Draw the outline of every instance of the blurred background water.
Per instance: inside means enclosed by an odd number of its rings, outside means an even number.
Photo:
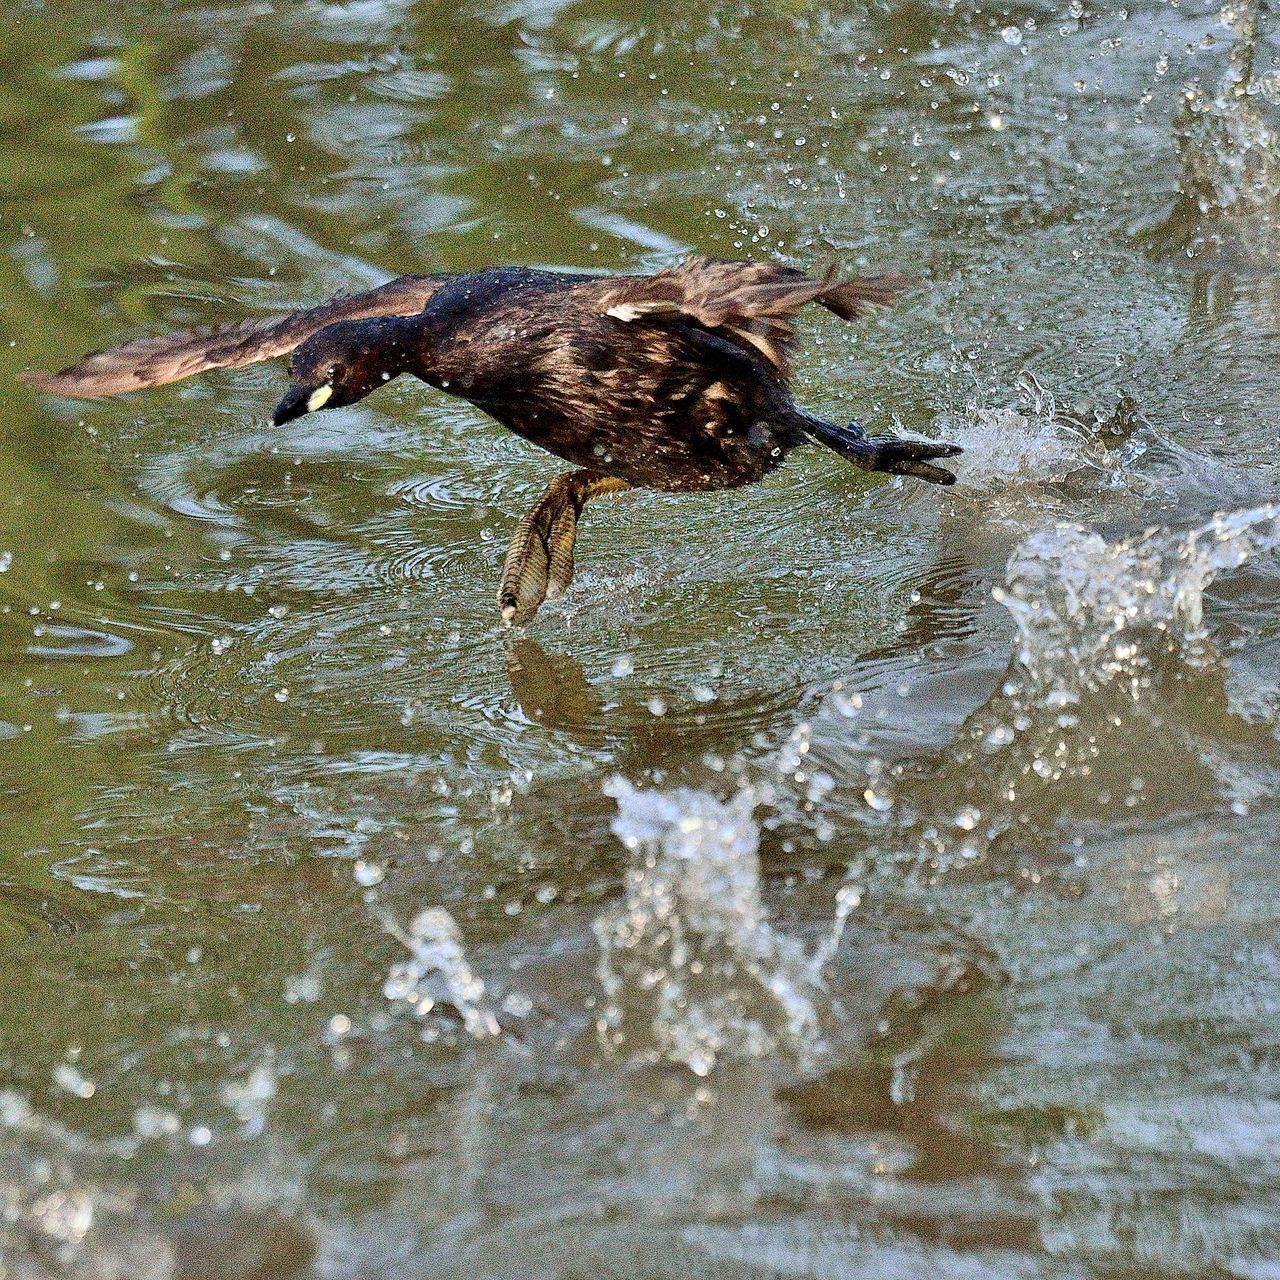
[[[1279,513],[1276,49],[1255,7],[1188,3],[616,3],[612,0],[101,5],[4,0],[0,238],[0,1274],[30,1278],[789,1277],[1280,1277]],[[36,397],[14,376],[144,332],[281,311],[409,272],[520,263],[649,270],[689,252],[911,271],[925,284],[878,322],[853,330],[819,314],[807,322],[797,393],[814,411],[961,441],[960,482],[949,492],[865,474],[814,451],[745,492],[678,498],[641,494],[589,510],[574,588],[524,635],[501,630],[491,598],[509,530],[558,467],[466,406],[401,383],[353,408],[270,427],[281,371],[265,366],[98,405]]]

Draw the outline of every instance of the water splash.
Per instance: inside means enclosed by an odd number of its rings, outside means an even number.
[[[394,1004],[410,1009],[417,1017],[430,1019],[422,1032],[424,1040],[438,1040],[449,1033],[449,1021],[440,1016],[445,1009],[453,1009],[467,1034],[479,1040],[497,1036],[501,1028],[488,1000],[484,981],[473,971],[465,955],[461,931],[451,914],[442,908],[428,908],[417,914],[406,933],[393,919],[385,918],[383,926],[411,952],[410,959],[392,964],[382,992]]]
[[[831,943],[809,957],[800,943],[771,925],[762,898],[758,853],[759,829],[753,817],[757,796],[745,790],[724,804],[706,793],[686,789],[642,792],[616,777],[603,788],[619,805],[611,829],[634,855],[622,901],[597,918],[594,928],[602,950],[598,971],[606,1002],[597,1024],[600,1034],[612,1049],[629,1042],[651,1046],[637,1056],[685,1065],[697,1075],[707,1075],[721,1058],[760,1057],[782,1049],[807,1062],[821,1051],[820,1013],[825,1004],[820,970],[831,953]]]
[[[1018,378],[1019,402],[1016,406],[990,406],[975,398],[969,399],[961,415],[945,415],[936,423],[939,434],[963,447],[966,483],[984,487],[984,481],[1002,485],[1028,484],[1062,479],[1078,466],[1078,442],[1054,420],[1056,407],[1053,396],[1043,390],[1035,379],[1025,373]]]
[[[1276,82],[1272,74],[1255,81],[1253,71],[1259,24],[1259,0],[1224,5],[1220,13],[1221,24],[1235,35],[1224,80],[1213,94],[1207,95],[1195,88],[1187,91],[1175,125],[1175,143],[1183,168],[1182,191],[1203,213],[1251,208],[1269,208],[1280,194],[1280,136],[1258,105],[1275,97]]]
[[[276,1070],[273,1062],[264,1062],[253,1068],[244,1079],[234,1079],[225,1081],[218,1092],[224,1104],[236,1113],[243,1125],[243,1132],[250,1137],[257,1136],[265,1129],[268,1106],[276,1094],[277,1088]]]
[[[133,1193],[94,1173],[107,1166],[112,1153],[34,1112],[26,1099],[7,1089],[0,1093],[0,1274],[38,1280],[54,1276],[93,1280],[128,1276],[143,1280],[174,1280],[178,1261],[172,1245],[148,1225]]]
[[[1016,489],[1060,482],[1084,468],[1113,473],[1138,450],[1127,441],[1133,430],[1136,405],[1126,397],[1109,418],[1092,411],[1088,416],[1064,409],[1030,371],[1022,370],[1015,379],[1016,398],[1013,404],[993,405],[980,398],[969,399],[962,414],[942,414],[935,424],[939,435],[963,446],[964,494],[974,494],[985,504],[994,500],[1001,502]],[[1125,449],[1114,448],[1117,443],[1127,444]]]
[[[1264,106],[1280,101],[1280,73],[1272,71],[1255,78],[1254,65],[1259,33],[1260,0],[1234,0],[1220,9],[1220,23],[1234,35],[1227,71],[1218,87],[1207,92],[1197,85],[1187,88],[1174,120],[1174,143],[1181,167],[1180,204],[1154,234],[1169,250],[1185,249],[1194,256],[1230,247],[1251,255],[1270,244],[1274,211],[1280,196],[1280,131]]]
[[[1026,538],[1010,558],[1004,586],[993,593],[1018,626],[1013,660],[1001,688],[966,720],[952,746],[936,765],[897,770],[889,805],[917,839],[916,851],[933,869],[946,870],[984,856],[996,840],[1014,830],[1026,841],[1069,815],[1092,819],[1108,808],[1174,808],[1232,795],[1239,772],[1233,751],[1261,766],[1261,743],[1275,744],[1268,727],[1249,724],[1231,705],[1222,664],[1211,642],[1205,620],[1205,591],[1219,574],[1280,548],[1280,504],[1221,514],[1186,532],[1156,529],[1113,543],[1078,525],[1060,524]]]
[[[1204,525],[1183,534],[1156,529],[1114,544],[1079,526],[1060,525],[1033,535],[1018,548],[1008,564],[1005,586],[992,594],[1013,616],[1018,628],[1017,662],[1027,676],[1026,687],[1054,706],[1077,701],[1083,692],[1120,683],[1135,701],[1143,695],[1145,677],[1161,653],[1175,653],[1194,667],[1210,661],[1204,618],[1204,591],[1220,572],[1242,565],[1255,554],[1280,547],[1280,506],[1267,505],[1215,516]]]

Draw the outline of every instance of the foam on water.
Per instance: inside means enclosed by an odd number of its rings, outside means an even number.
[[[820,1012],[825,1004],[820,969],[829,952],[825,948],[810,958],[801,944],[771,924],[761,894],[755,795],[746,790],[723,803],[706,793],[682,788],[668,792],[642,791],[615,777],[604,788],[619,804],[611,829],[633,854],[622,900],[599,916],[594,926],[602,951],[598,970],[606,1001],[598,1022],[599,1034],[612,1049],[629,1043],[635,1056],[681,1064],[703,1076],[722,1058],[755,1057],[782,1050],[807,1060],[821,1049]]]

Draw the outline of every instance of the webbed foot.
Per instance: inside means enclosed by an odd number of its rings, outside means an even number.
[[[912,476],[937,484],[950,485],[957,479],[949,470],[932,464],[931,459],[956,456],[962,452],[961,447],[953,444],[883,435],[867,436],[855,421],[840,427],[798,410],[795,416],[801,432],[831,448],[863,469]]]
[[[868,469],[916,477],[936,484],[947,485],[955,483],[956,477],[951,471],[933,464],[928,460],[956,456],[963,452],[961,447],[953,444],[924,441],[882,435],[866,437],[865,444],[871,447],[866,464]]]
[[[511,626],[530,620],[545,601],[562,595],[573,580],[577,521],[587,500],[631,487],[626,482],[586,470],[564,474],[552,482],[532,510],[521,521],[508,547],[498,594],[498,605],[504,622]]]

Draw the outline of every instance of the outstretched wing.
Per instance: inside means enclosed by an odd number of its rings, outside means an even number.
[[[773,264],[691,258],[649,277],[628,277],[604,293],[600,301],[603,312],[621,321],[688,319],[760,354],[784,378],[788,376],[787,348],[794,331],[789,318],[807,303],[816,302],[847,321],[858,317],[879,306],[888,306],[913,281],[898,273],[836,281],[834,268],[817,281],[795,269]]]
[[[214,368],[235,368],[287,354],[320,329],[336,322],[382,316],[417,314],[451,275],[405,275],[367,292],[335,298],[319,306],[298,312],[142,339],[108,350],[92,353],[57,373],[33,371],[19,375],[29,384],[41,390],[79,399],[96,399],[175,382]]]

